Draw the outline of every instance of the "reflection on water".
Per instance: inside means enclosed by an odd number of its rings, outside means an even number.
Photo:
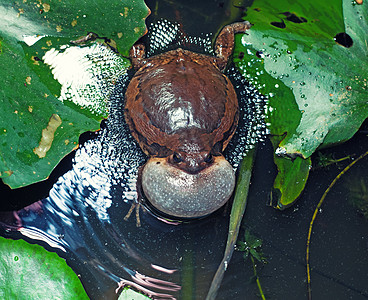
[[[127,221],[122,220],[131,205],[127,200],[135,196],[135,177],[138,167],[143,160],[143,155],[137,156],[137,146],[133,143],[123,151],[119,151],[110,144],[107,130],[102,130],[95,138],[86,142],[76,153],[72,169],[61,177],[51,190],[49,197],[33,204],[17,212],[5,214],[1,217],[1,227],[5,236],[16,238],[20,237],[40,242],[64,257],[77,273],[81,275],[81,279],[92,299],[113,298],[119,286],[129,285],[143,291],[157,299],[174,299],[180,296],[183,274],[196,274],[193,293],[200,297],[204,296],[216,266],[220,260],[224,244],[217,241],[226,241],[227,218],[220,214],[215,217],[184,224],[162,222],[148,212],[141,213],[142,226],[137,229],[134,217]],[[197,234],[199,225],[201,229],[201,235]],[[121,184],[121,179],[127,182]]]
[[[156,299],[204,299],[214,272],[221,259],[226,239],[228,216],[221,211],[208,218],[178,225],[162,222],[149,213],[141,213],[142,227],[137,228],[133,216],[127,221],[122,220],[131,205],[122,200],[130,192],[109,177],[114,167],[105,173],[97,172],[97,168],[107,168],[110,164],[102,161],[92,149],[106,150],[101,141],[104,130],[77,151],[72,169],[59,179],[50,192],[50,196],[17,212],[3,213],[0,217],[0,234],[5,237],[20,238],[37,242],[64,257],[81,279],[91,299],[116,299],[119,284],[128,284],[155,295]],[[306,235],[315,206],[330,182],[337,174],[334,169],[312,174],[304,196],[292,209],[281,212],[266,206],[268,192],[272,186],[273,175],[268,173],[272,168],[272,150],[264,152],[262,148],[255,165],[255,172],[246,215],[246,225],[252,233],[264,241],[263,248],[268,264],[257,267],[265,294],[275,299],[302,299],[306,297],[304,256]],[[311,252],[313,292],[316,298],[357,299],[367,299],[368,235],[367,221],[363,218],[358,218],[355,210],[347,203],[346,186],[343,182],[330,193],[318,218],[312,238]],[[244,262],[242,253],[235,252],[225,276],[218,299],[259,299],[255,282],[251,281],[253,272],[249,262]],[[366,161],[360,168],[359,178],[367,179]],[[82,159],[82,153],[91,153],[91,159]],[[356,140],[350,147],[358,144]],[[127,155],[125,162],[130,162]]]
[[[81,85],[79,75],[76,82],[63,70],[68,66],[77,64],[80,70],[85,65],[86,78],[93,80],[101,79],[101,84],[93,84],[92,88],[98,91],[97,100],[109,94],[109,117],[98,132],[75,152],[72,169],[61,176],[51,189],[48,197],[21,210],[0,215],[0,229],[5,237],[20,238],[39,243],[51,250],[59,253],[79,275],[91,299],[114,299],[122,286],[129,285],[157,299],[178,299],[185,295],[186,299],[203,299],[222,256],[227,236],[228,214],[224,213],[224,209],[205,219],[182,223],[169,221],[156,217],[148,211],[141,212],[141,227],[137,228],[135,219],[132,215],[127,222],[123,219],[136,197],[136,180],[139,166],[143,165],[146,159],[138,145],[132,137],[124,120],[124,96],[129,77],[125,70],[117,67],[120,58],[111,51],[103,51],[103,46],[93,44],[83,48],[64,46],[59,50],[51,49],[43,59],[50,65],[56,79],[69,90],[63,94],[81,101],[85,107],[95,107],[95,99],[90,100],[90,92],[84,93],[85,85]],[[229,162],[236,168],[245,152],[252,147],[265,134],[264,113],[266,99],[247,83],[233,68],[228,73],[238,91],[240,110],[239,128],[225,155]],[[153,55],[168,48],[192,47],[205,53],[212,53],[210,37],[196,38],[183,34],[179,25],[163,20],[152,26],[148,40],[148,55]],[[105,84],[103,78],[117,78],[118,79]],[[81,90],[81,95],[70,91]],[[88,80],[86,85],[89,89],[91,84]],[[108,66],[100,66],[105,62]]]
[[[61,177],[51,190],[48,197],[17,212],[0,213],[0,235],[12,238],[22,238],[32,242],[38,242],[50,250],[57,251],[79,275],[91,299],[115,299],[120,285],[128,284],[160,299],[203,299],[222,256],[227,235],[228,217],[226,208],[205,219],[179,224],[163,222],[148,212],[141,212],[142,227],[137,228],[133,215],[127,222],[123,219],[135,197],[135,180],[138,168],[146,160],[139,148],[128,133],[123,118],[123,102],[121,98],[127,79],[126,73],[117,84],[116,93],[111,96],[110,111],[114,111],[105,127],[76,151],[72,169]],[[312,173],[303,196],[293,208],[280,212],[266,206],[275,172],[272,160],[272,148],[269,144],[267,150],[258,155],[246,215],[246,225],[252,233],[264,241],[263,248],[268,264],[259,269],[260,279],[267,296],[273,299],[302,299],[306,297],[305,276],[305,240],[311,216],[318,201],[329,184],[338,173],[334,168]],[[331,191],[316,224],[311,247],[313,293],[317,299],[367,299],[368,237],[367,220],[357,217],[355,210],[348,205],[346,193],[342,184]],[[259,299],[256,285],[249,280],[253,275],[252,268],[243,261],[242,253],[235,252],[226,274],[218,299],[245,299]],[[251,128],[241,126],[242,143],[238,143],[239,133],[229,146],[227,157],[235,167],[248,144],[253,137],[246,134]],[[260,110],[258,115],[262,119],[261,105],[256,108],[252,102],[246,102],[253,90],[249,87],[240,91],[243,118],[239,121],[246,125],[256,117],[251,113]],[[365,134],[344,148],[350,154],[368,148]],[[366,182],[368,177],[365,162],[358,177]],[[235,74],[230,74],[239,86],[245,83]],[[202,30],[191,18],[190,23]],[[208,43],[202,42],[201,46],[205,48]],[[207,0],[202,5],[209,5]]]

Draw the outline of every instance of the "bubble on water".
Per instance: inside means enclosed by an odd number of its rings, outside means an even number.
[[[278,147],[275,151],[275,154],[278,156],[285,156],[287,153],[286,149],[282,147]]]
[[[207,54],[213,54],[212,41],[212,33],[203,34],[201,37],[187,35],[183,31],[180,24],[163,19],[162,19],[154,23],[152,23],[149,27],[147,38],[148,39],[147,52],[148,57],[180,47],[186,49]]]
[[[112,206],[113,193],[114,189],[118,187],[121,192],[123,201],[129,201],[136,200],[137,195],[136,186],[137,176],[139,167],[144,164],[146,158],[139,146],[132,136],[124,119],[124,96],[126,87],[129,80],[129,76],[125,73],[116,81],[115,88],[111,94],[109,104],[109,110],[110,114],[105,126],[77,149],[73,162],[73,168],[59,179],[50,192],[50,197],[58,202],[59,209],[63,209],[64,196],[66,187],[72,192],[68,193],[74,197],[83,197],[83,202],[87,206],[91,207],[96,212],[99,219],[109,221],[108,209]],[[65,215],[74,214],[70,207],[65,207],[64,212]],[[84,184],[74,184],[81,181]]]
[[[234,168],[237,168],[245,154],[255,146],[259,142],[263,141],[268,133],[265,122],[267,102],[268,102],[267,98],[263,95],[243,77],[235,67],[232,67],[227,70],[226,74],[235,86],[239,87],[236,90],[238,95],[239,109],[240,111],[238,127],[224,154],[227,160],[232,164]]]
[[[101,130],[95,134],[95,137],[80,146],[75,155],[73,169],[64,175],[64,182],[68,181],[72,187],[75,181],[81,182],[85,184],[74,188],[82,189],[78,192],[83,198],[87,206],[93,207],[101,220],[109,220],[108,210],[112,204],[114,190],[121,191],[122,201],[133,201],[137,199],[137,193],[136,186],[139,167],[143,165],[147,159],[136,141],[132,136],[124,118],[125,92],[130,80],[130,75],[122,69],[110,94],[108,105],[109,116]],[[240,73],[234,66],[227,70],[226,74],[237,88],[240,111],[239,125],[224,154],[233,167],[237,168],[243,157],[258,141],[263,141],[268,133],[265,122],[267,102],[267,98],[258,92]],[[213,53],[211,45],[211,35],[206,35],[202,37],[192,37],[182,34],[180,25],[162,20],[152,26],[148,35],[148,56],[177,47],[198,47],[203,50],[199,52],[210,54]]]

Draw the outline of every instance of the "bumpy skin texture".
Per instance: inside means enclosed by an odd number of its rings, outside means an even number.
[[[226,26],[219,35],[215,44],[216,58],[181,49],[174,50],[146,59],[144,47],[139,44],[132,48],[131,55],[133,66],[137,70],[126,91],[125,117],[132,133],[142,149],[150,158],[143,168],[141,181],[143,190],[148,199],[156,208],[169,215],[188,218],[204,216],[221,207],[230,197],[235,185],[235,177],[233,169],[221,154],[226,147],[237,127],[239,112],[237,97],[233,86],[229,80],[222,72],[233,49],[235,32],[243,32],[251,25],[246,22]]]
[[[129,85],[126,94],[126,119],[135,137],[143,150],[147,155],[157,157],[166,157],[174,152],[179,154],[184,162],[177,166],[185,171],[197,172],[206,167],[203,159],[212,151],[211,155],[220,155],[235,131],[238,119],[238,104],[235,91],[229,79],[219,71],[214,62],[215,58],[180,49],[178,49],[153,57],[135,74]],[[198,166],[191,171],[190,166],[190,159],[194,160]]]

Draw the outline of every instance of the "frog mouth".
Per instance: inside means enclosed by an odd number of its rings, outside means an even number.
[[[210,214],[224,205],[232,195],[235,185],[235,174],[233,168],[223,156],[217,156],[211,165],[196,174],[190,174],[169,164],[166,158],[150,158],[143,168],[142,175],[142,186],[144,193],[151,205],[161,212],[170,216],[182,218],[199,218]]]

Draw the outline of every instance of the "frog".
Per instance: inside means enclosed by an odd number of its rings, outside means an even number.
[[[150,57],[146,57],[146,49],[143,43],[136,42],[130,50],[129,54],[134,72],[125,92],[124,118],[132,135],[148,158],[138,171],[137,187],[138,199],[126,216],[127,218],[134,207],[139,207],[144,196],[153,208],[164,215],[179,219],[192,219],[206,217],[226,204],[233,194],[236,183],[236,175],[233,167],[224,157],[223,152],[236,131],[239,118],[239,106],[236,92],[232,83],[224,73],[233,54],[235,34],[245,32],[252,26],[247,20],[226,25],[219,33],[214,44],[214,55],[203,54],[180,48],[161,53]]]

